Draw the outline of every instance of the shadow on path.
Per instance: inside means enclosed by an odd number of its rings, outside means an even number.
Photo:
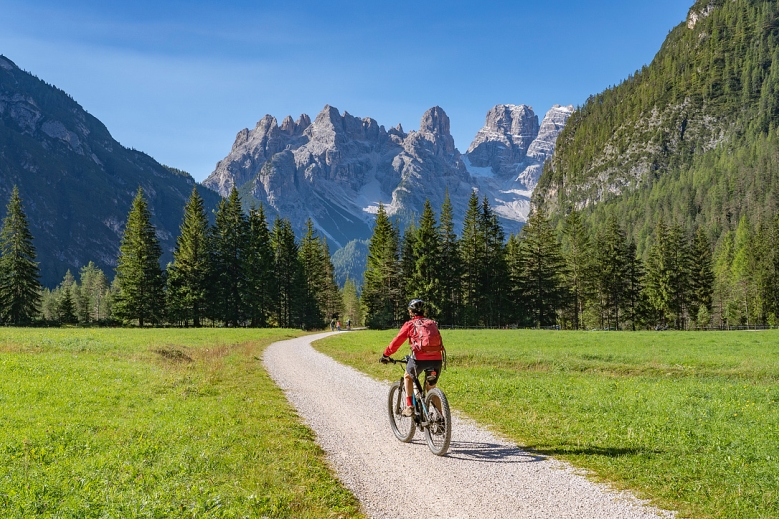
[[[465,460],[492,463],[526,463],[544,461],[545,457],[525,451],[516,447],[490,443],[453,441],[446,457]]]

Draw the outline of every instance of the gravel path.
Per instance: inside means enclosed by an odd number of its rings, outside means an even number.
[[[422,433],[417,432],[413,443],[405,444],[396,440],[389,426],[385,402],[390,385],[378,382],[315,351],[309,343],[332,334],[326,333],[271,344],[265,352],[263,362],[271,376],[284,391],[307,425],[313,430],[339,477],[361,502],[365,513],[372,518],[393,518],[418,516],[429,518],[624,518],[628,519],[674,517],[673,513],[660,511],[646,506],[627,493],[614,491],[588,480],[565,463],[528,453],[494,435],[470,421],[453,416],[451,451],[444,457],[434,456],[428,449]],[[444,373],[442,389],[446,387]]]

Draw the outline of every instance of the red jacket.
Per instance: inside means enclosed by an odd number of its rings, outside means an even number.
[[[413,320],[425,318],[421,316],[414,316],[411,320],[404,323],[396,337],[391,342],[384,352],[384,356],[390,356],[393,354],[403,345],[406,340],[410,338],[414,327]],[[440,352],[428,353],[418,352],[413,356],[418,360],[442,360],[442,353]]]

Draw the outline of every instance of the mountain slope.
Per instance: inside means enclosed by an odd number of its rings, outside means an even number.
[[[102,123],[89,114],[68,95],[20,69],[8,58],[0,55],[0,202],[4,208],[14,185],[18,185],[33,236],[44,285],[52,286],[59,282],[68,269],[75,271],[92,260],[111,277],[114,268],[125,220],[138,185],[144,189],[165,255],[163,261],[170,258],[183,214],[183,207],[195,183],[189,175],[163,166],[141,152],[125,148],[115,141]],[[214,208],[220,196],[206,188],[198,187],[208,207]]]
[[[596,214],[615,213],[630,227],[641,248],[658,216],[683,222],[688,228],[703,224],[715,241],[744,214],[756,219],[767,217],[776,207],[774,186],[779,184],[774,156],[779,109],[779,7],[776,1],[734,0],[699,0],[690,10],[686,21],[672,30],[651,64],[618,85],[590,98],[583,106],[576,110],[558,139],[556,154],[542,175],[533,200],[559,216],[576,207]],[[604,218],[595,218],[596,227]]]

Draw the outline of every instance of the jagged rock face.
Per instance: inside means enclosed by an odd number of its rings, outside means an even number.
[[[476,135],[467,152],[468,160],[472,166],[480,168],[488,167],[492,168],[494,173],[503,177],[511,176],[516,168],[525,159],[528,149],[539,132],[539,125],[538,118],[530,106],[523,105],[496,105],[487,114],[485,125]]]
[[[203,184],[226,195],[234,184],[252,199],[247,202],[261,201],[283,217],[289,218],[295,227],[301,228],[309,216],[332,244],[341,247],[353,239],[369,238],[374,215],[381,201],[389,213],[420,212],[426,198],[439,208],[447,188],[454,203],[464,208],[471,191],[471,182],[451,136],[449,118],[440,107],[434,107],[423,115],[419,131],[406,134],[400,125],[387,131],[373,119],[355,117],[328,105],[301,131],[301,127],[311,119],[304,115],[294,126],[289,117],[278,127],[273,116],[265,116],[253,131],[240,131],[230,153]]]
[[[520,223],[525,221],[530,209],[530,197],[541,175],[545,161],[552,156],[557,138],[564,127],[573,110],[573,106],[563,107],[557,104],[547,113],[540,125],[532,108],[525,105],[497,105],[488,112],[485,125],[477,134],[463,159],[464,164],[480,189],[492,201],[494,210],[507,222]]]
[[[426,199],[436,208],[440,208],[448,191],[452,203],[456,222],[461,222],[470,196],[474,189],[487,196],[501,218],[507,232],[517,232],[529,211],[529,186],[540,173],[527,168],[541,164],[553,152],[555,139],[570,113],[570,108],[553,107],[541,125],[530,107],[499,104],[489,112],[486,126],[477,135],[466,156],[460,156],[450,132],[450,120],[442,108],[434,107],[423,114],[418,131],[405,132],[400,125],[387,131],[372,118],[358,118],[328,105],[312,120],[303,114],[296,123],[288,116],[280,125],[268,114],[253,129],[240,131],[230,153],[203,184],[226,196],[234,185],[239,188],[247,205],[260,201],[301,230],[309,216],[333,245],[340,248],[352,240],[370,238],[373,219],[381,201],[390,215],[408,216],[421,213]]]

